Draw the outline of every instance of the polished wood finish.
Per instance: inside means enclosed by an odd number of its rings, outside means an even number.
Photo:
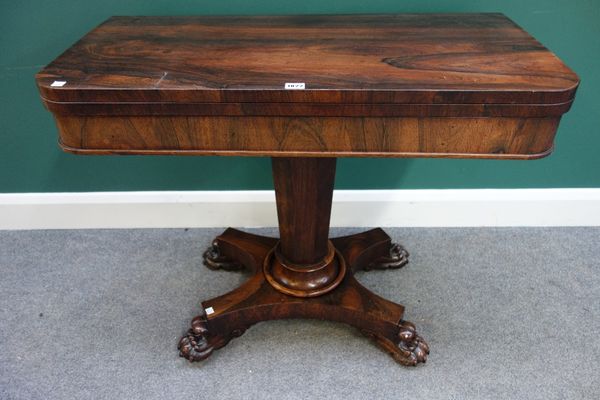
[[[336,163],[336,158],[272,158],[272,165],[280,235],[280,241],[267,256],[264,265],[264,273],[267,280],[273,287],[285,294],[301,297],[313,297],[322,295],[335,289],[341,282],[345,274],[346,266],[343,258],[328,239]]]
[[[294,264],[313,264],[323,259],[328,254],[328,234],[335,175],[336,158],[272,158],[272,164],[279,225],[281,254]]]
[[[44,98],[52,102],[117,103],[135,102],[228,103],[271,103],[292,102],[352,104],[431,104],[536,104],[563,103],[572,100],[578,77],[540,43],[502,14],[402,14],[398,15],[336,15],[233,17],[112,17],[92,31],[38,74],[38,84]],[[307,90],[284,90],[285,82],[305,82]],[[53,80],[67,80],[67,84],[61,88],[51,87]]]
[[[179,343],[180,355],[192,361],[201,361],[258,322],[282,318],[314,318],[342,322],[355,326],[404,366],[425,362],[430,349],[411,323],[403,320],[404,307],[373,294],[354,279],[355,271],[404,267],[409,253],[379,229],[345,237],[328,239],[336,157],[389,157],[540,158],[550,153],[561,116],[570,109],[580,79],[553,54],[502,14],[408,14],[388,15],[224,17],[114,17],[101,24],[37,74],[36,80],[45,106],[55,115],[63,150],[81,154],[271,155],[281,239],[256,236],[228,228],[203,255],[210,269],[251,270],[251,277],[235,291],[202,303],[202,310]],[[303,83],[304,89],[286,90],[287,83]]]
[[[73,103],[45,101],[46,107],[56,115],[91,116],[197,116],[275,116],[298,117],[314,116],[325,117],[355,117],[359,116],[380,117],[539,117],[557,117],[568,111],[572,104],[571,100],[566,102],[547,104],[437,104],[433,103],[415,104],[400,104],[376,103],[358,104],[348,103],[341,105],[334,103],[211,103]]]
[[[392,245],[389,237],[379,228],[360,234],[332,239],[333,243],[349,267],[339,286],[332,292],[313,298],[304,298],[286,295],[277,290],[265,280],[262,267],[267,256],[278,243],[277,239],[248,234],[230,228],[216,239],[210,253],[226,263],[237,262],[253,273],[246,282],[230,293],[202,302],[203,313],[193,319],[190,329],[179,342],[180,355],[192,361],[201,361],[210,356],[215,350],[224,346],[232,339],[241,335],[253,324],[263,321],[288,318],[311,318],[341,322],[354,326],[392,356],[398,362],[404,365],[412,366],[425,361],[429,352],[429,347],[417,333],[413,324],[403,320],[404,307],[377,296],[361,285],[353,276],[355,271],[362,269],[372,269],[374,265],[388,262]],[[208,262],[215,268],[215,261],[209,257]]]
[[[502,14],[404,14],[386,15],[230,17],[114,17],[99,26],[37,74],[37,83],[45,105],[55,114],[64,150],[88,154],[194,154],[345,157],[354,156],[500,158],[540,158],[550,153],[560,117],[571,106],[579,78],[554,55]],[[285,83],[304,82],[305,90],[285,90]],[[52,87],[53,81],[66,81],[64,86]]]
[[[389,269],[400,268],[408,263],[408,253],[402,246],[392,243],[390,237],[379,228],[358,234],[328,240],[329,224],[336,164],[336,158],[272,158],[272,164],[281,239],[253,235],[230,228],[215,239],[212,245],[204,254],[204,262],[211,269],[239,270],[244,269],[251,271],[252,276],[234,291],[202,303],[202,312],[192,320],[191,327],[179,342],[180,355],[191,361],[202,361],[257,322],[287,318],[314,318],[342,322],[355,326],[401,364],[411,366],[426,361],[429,351],[428,344],[417,334],[415,325],[403,319],[404,307],[379,297],[362,286],[353,276],[359,270]]]
[[[441,157],[464,158],[504,158],[527,159],[544,157],[552,151],[554,137],[560,118],[371,118],[257,117],[176,117],[58,117],[57,122],[61,132],[60,144],[65,151],[81,154],[164,154],[317,157]]]

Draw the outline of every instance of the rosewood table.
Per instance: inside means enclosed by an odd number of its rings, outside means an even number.
[[[313,318],[343,322],[356,327],[403,365],[425,362],[430,349],[413,324],[403,319],[404,307],[371,293],[353,277],[357,270],[399,268],[407,263],[408,252],[380,229],[329,240],[328,233],[337,157],[430,157],[532,159],[549,155],[561,115],[571,108],[579,78],[546,48],[502,14],[411,14],[393,15],[218,17],[114,17],[99,25],[35,76],[45,106],[54,114],[63,150],[79,154],[139,154],[271,156],[281,238],[258,236],[230,228],[216,238],[203,257],[209,269],[250,269],[251,277],[236,290],[202,303],[203,308],[179,343],[180,355],[191,361],[203,360],[257,322],[282,318]]]

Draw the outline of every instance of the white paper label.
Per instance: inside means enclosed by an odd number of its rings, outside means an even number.
[[[214,309],[211,307],[209,307],[205,309],[206,315],[209,315],[214,313]]]
[[[285,89],[290,90],[301,90],[305,89],[305,83],[303,82],[300,82],[296,83],[285,83]]]
[[[51,87],[60,87],[64,86],[67,82],[65,81],[54,81],[51,85]]]

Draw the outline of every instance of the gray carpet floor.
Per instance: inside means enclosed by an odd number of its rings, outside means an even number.
[[[357,278],[373,291],[406,306],[406,319],[413,321],[432,349],[428,362],[413,369],[400,366],[352,328],[342,324],[314,321],[286,320],[260,323],[201,363],[191,364],[177,356],[176,343],[199,308],[199,301],[230,291],[244,280],[244,274],[209,270],[202,266],[201,253],[220,229],[67,230],[63,231],[0,231],[0,399],[315,399],[600,399],[600,228],[400,229],[386,230],[411,251],[410,264],[402,270],[363,272]],[[355,229],[333,229],[334,236],[359,231]],[[275,235],[275,229],[261,229],[254,232]]]

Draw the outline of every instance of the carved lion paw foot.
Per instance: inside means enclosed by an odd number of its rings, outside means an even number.
[[[429,347],[425,341],[416,332],[415,326],[411,322],[405,321],[401,321],[399,325],[399,330],[396,336],[390,338],[386,335],[382,335],[372,331],[363,330],[361,332],[374,341],[384,350],[393,357],[396,362],[406,366],[415,366],[419,363],[425,363],[429,352]]]
[[[216,270],[222,269],[228,271],[232,271],[239,270],[243,269],[243,265],[221,254],[221,252],[217,241],[214,241],[210,247],[205,251],[203,255],[204,263],[209,269]]]
[[[417,334],[415,326],[413,323],[406,321],[401,321],[398,336],[398,343],[397,345],[399,352],[392,356],[398,361],[403,364],[413,366],[421,362],[426,362],[429,351],[429,347],[422,337]]]
[[[393,243],[390,247],[389,254],[390,255],[381,257],[370,263],[365,269],[367,271],[375,269],[395,269],[400,268],[407,264],[409,255],[408,251],[404,247],[397,243]]]
[[[231,340],[242,335],[247,328],[242,326],[229,330],[225,333],[209,331],[207,317],[204,313],[192,319],[191,327],[187,332],[180,340],[178,344],[179,355],[184,358],[192,362],[201,361],[207,358],[216,350],[226,345]]]
[[[203,360],[207,358],[212,354],[214,347],[209,344],[208,339],[209,334],[204,316],[198,316],[193,319],[191,326],[192,326],[184,336],[179,340],[178,348],[180,352],[179,355],[193,362]]]

